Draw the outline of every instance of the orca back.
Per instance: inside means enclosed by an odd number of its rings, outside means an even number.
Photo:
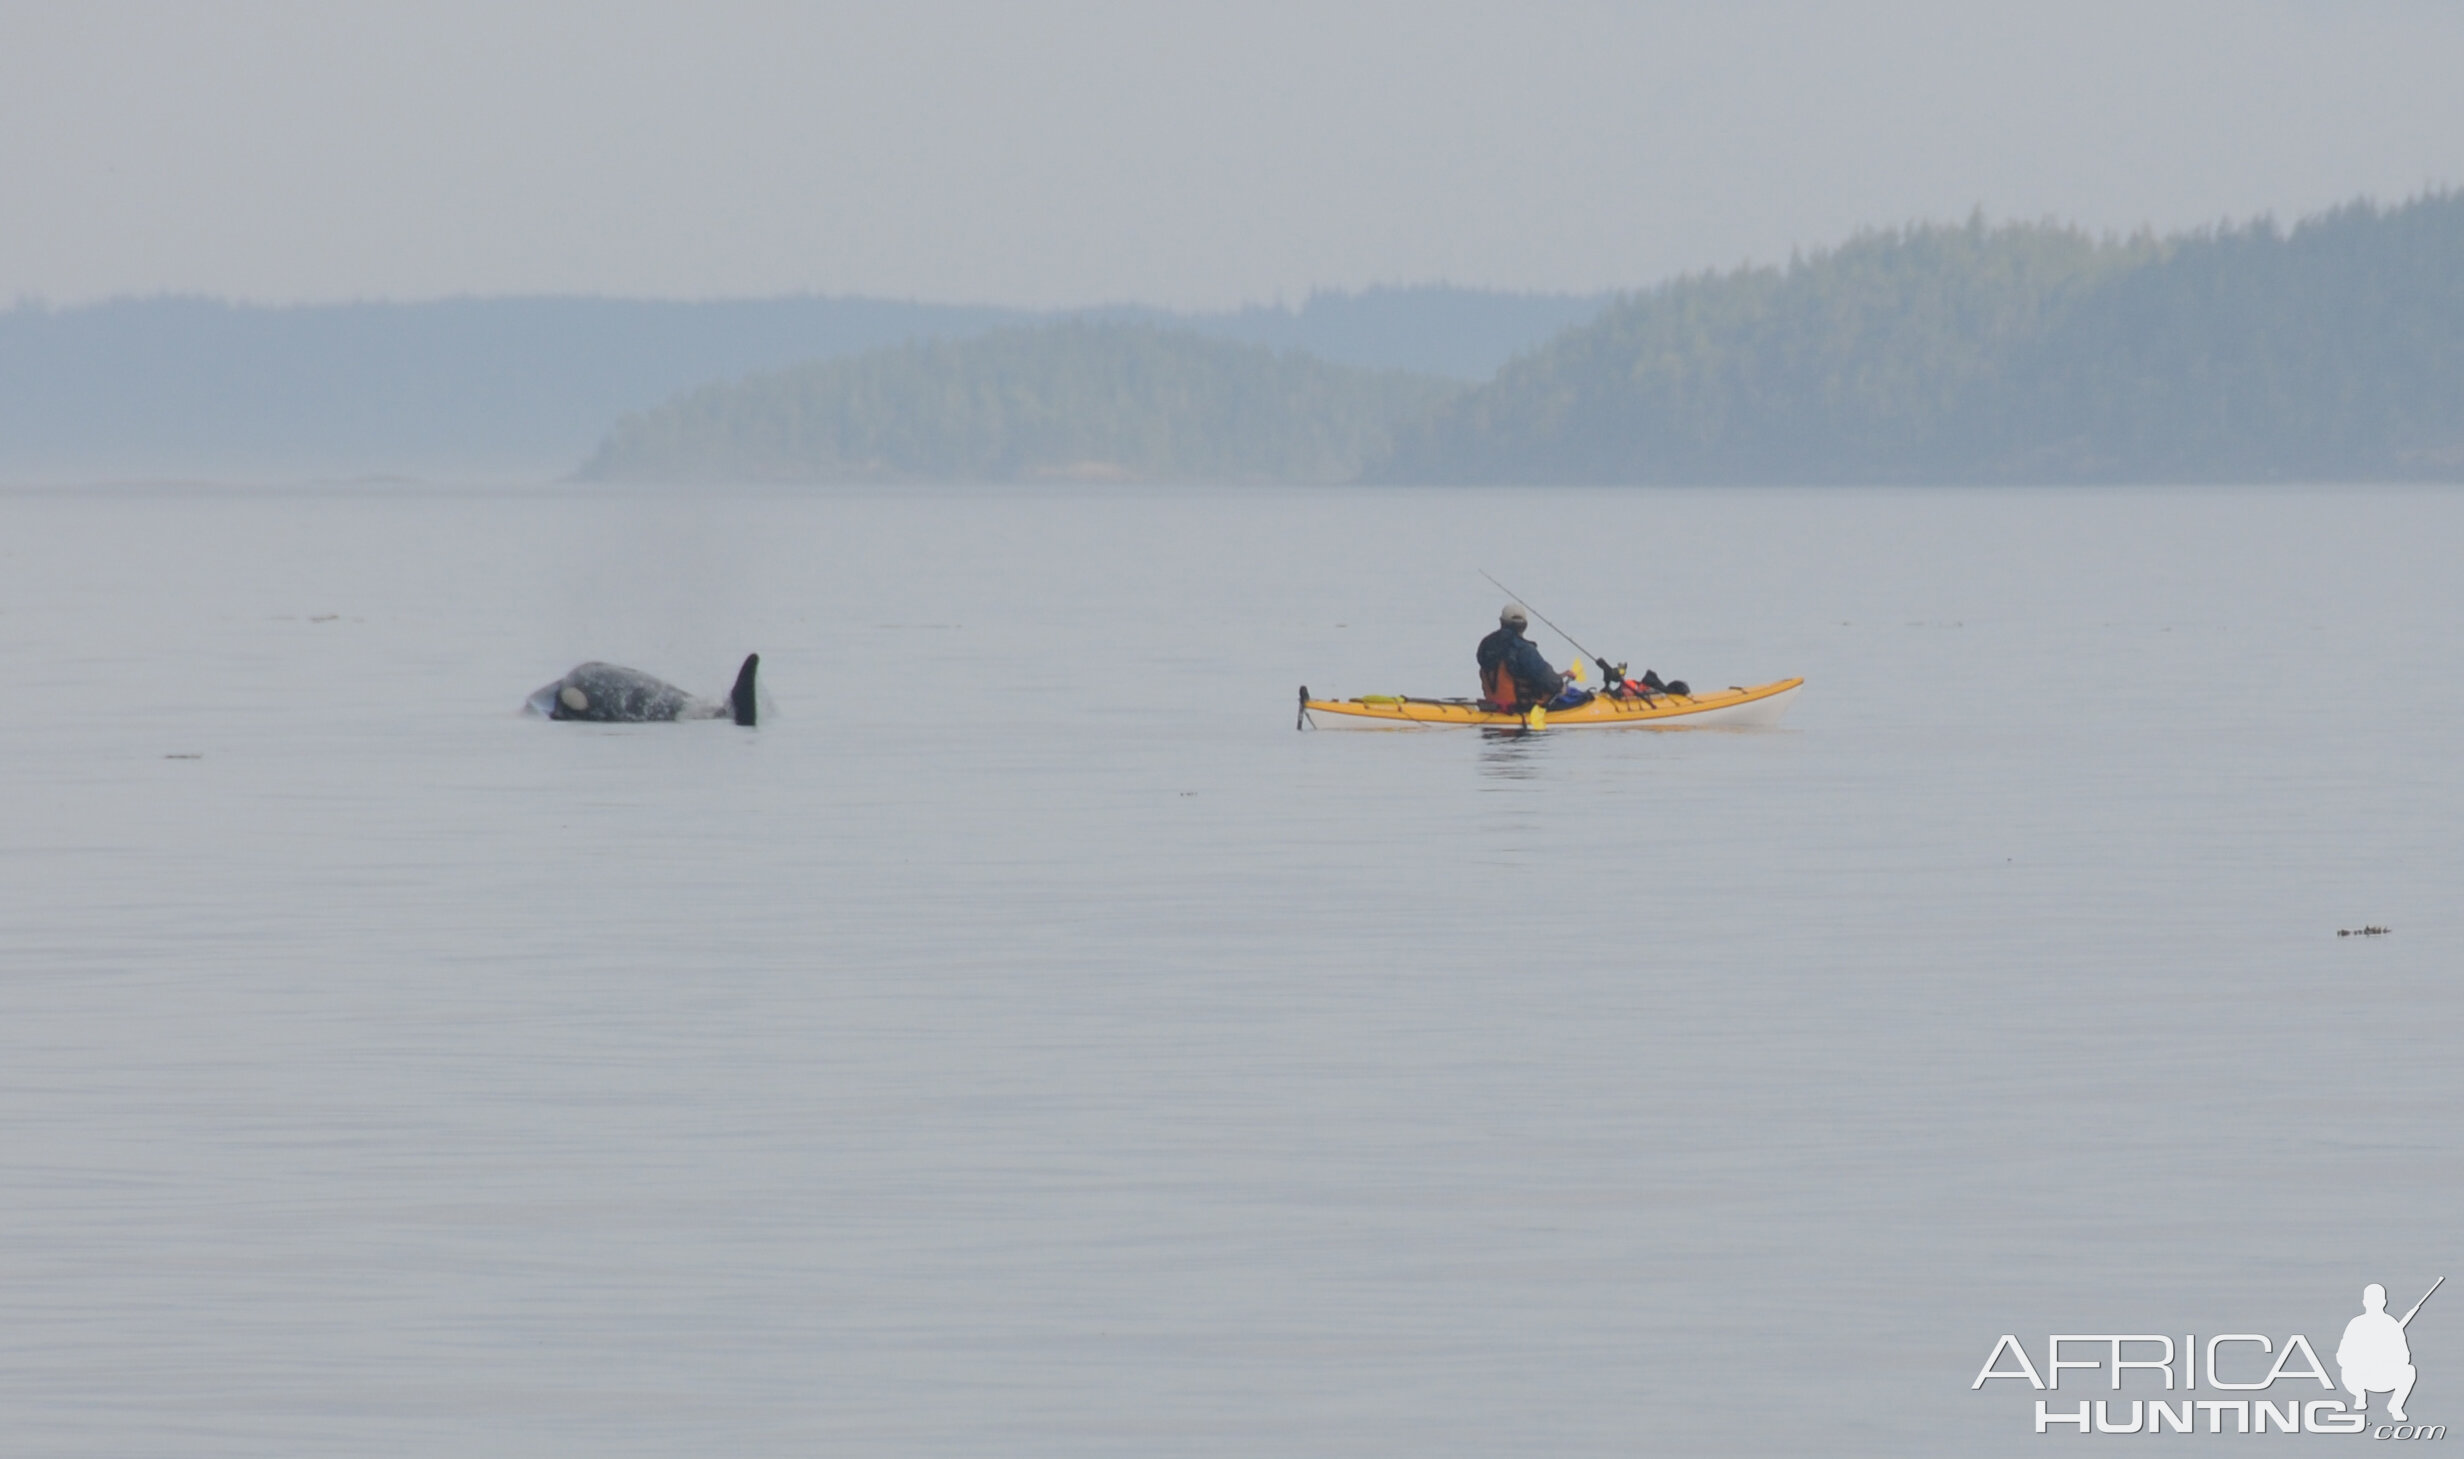
[[[638,670],[597,661],[583,663],[529,697],[525,707],[550,719],[607,723],[631,723],[730,718],[739,726],[754,726],[758,716],[756,680],[759,655],[747,655],[725,702],[706,700]]]
[[[578,666],[561,680],[551,717],[596,722],[627,723],[670,721],[694,716],[698,703],[690,694],[653,676],[617,665],[592,662]]]

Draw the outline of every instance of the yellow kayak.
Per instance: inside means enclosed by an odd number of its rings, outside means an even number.
[[[1777,723],[1803,683],[1803,678],[1791,678],[1751,687],[1737,686],[1714,692],[1617,697],[1602,694],[1571,708],[1522,712],[1497,710],[1470,699],[1432,699],[1373,695],[1350,699],[1314,699],[1301,689],[1301,725],[1326,728],[1372,728],[1417,725],[1517,729],[1607,727],[1757,726]]]

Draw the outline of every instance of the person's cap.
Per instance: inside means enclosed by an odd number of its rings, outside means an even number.
[[[1500,611],[1499,620],[1502,625],[1522,627],[1529,625],[1527,611],[1519,604],[1509,603]]]

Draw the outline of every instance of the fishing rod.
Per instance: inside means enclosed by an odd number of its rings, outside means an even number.
[[[1620,677],[1605,658],[1597,655],[1574,639],[1564,630],[1535,609],[1530,609],[1534,616],[1561,636],[1583,656],[1592,660],[1600,669],[1605,679],[1612,682]],[[1479,570],[1482,576],[1518,603],[1529,609],[1528,601],[1485,571]]]
[[[2443,1283],[2444,1279],[2443,1274],[2405,1316],[2399,1323],[2399,1329],[2406,1327],[2419,1310]]]

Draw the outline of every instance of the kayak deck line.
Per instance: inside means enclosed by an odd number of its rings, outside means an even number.
[[[1690,727],[1709,724],[1740,726],[1777,724],[1804,680],[1800,676],[1755,686],[1735,686],[1716,692],[1614,698],[1602,694],[1580,705],[1546,711],[1529,722],[1522,713],[1482,707],[1480,701],[1468,699],[1433,699],[1396,695],[1369,695],[1346,699],[1315,699],[1302,687],[1298,727],[1355,728],[1423,726],[1510,729],[1549,727]]]

